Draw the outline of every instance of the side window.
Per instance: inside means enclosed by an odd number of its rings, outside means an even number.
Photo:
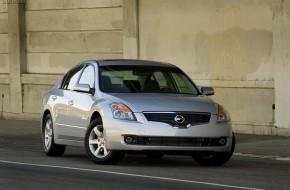
[[[94,68],[92,65],[88,65],[88,67],[87,65],[83,72],[79,82],[81,84],[89,84],[90,86],[90,88],[94,88],[95,75]]]
[[[60,89],[64,89],[66,83],[68,78],[69,73],[66,73],[63,77],[61,84]]]
[[[63,89],[73,90],[73,88],[77,82],[78,79],[80,75],[81,71],[83,67],[81,67],[83,66],[79,67],[71,71],[70,72],[67,76],[63,84]]]

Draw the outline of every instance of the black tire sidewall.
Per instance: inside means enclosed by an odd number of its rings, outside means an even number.
[[[207,165],[218,166],[223,165],[229,161],[233,154],[235,149],[235,137],[234,132],[232,136],[232,141],[231,148],[230,152],[225,152],[213,153],[214,157],[210,158],[205,158],[203,157],[203,153],[198,153],[193,155],[193,159],[197,162],[202,165]]]

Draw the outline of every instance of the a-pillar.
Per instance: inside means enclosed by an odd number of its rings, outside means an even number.
[[[23,103],[22,99],[23,97],[21,79],[21,74],[25,72],[26,68],[26,53],[25,51],[26,47],[25,40],[26,42],[25,35],[25,4],[21,3],[17,3],[13,4],[8,4],[8,24],[9,22],[8,33],[9,54],[10,62],[10,103],[11,107],[10,111],[17,114],[22,113],[23,109]]]

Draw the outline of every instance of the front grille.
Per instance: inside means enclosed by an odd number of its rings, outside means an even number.
[[[131,136],[128,135],[124,136],[124,142],[127,144],[133,145],[152,146],[174,146],[195,147],[203,147],[218,146],[222,146],[226,145],[227,141],[227,137],[215,138],[194,138],[174,137],[156,137],[136,136]]]
[[[169,124],[173,126],[181,126],[194,125],[205,124],[209,123],[211,116],[211,114],[206,112],[143,112],[144,115],[148,121],[160,122]],[[184,120],[182,123],[175,121],[175,117],[177,116],[181,116],[185,119]]]

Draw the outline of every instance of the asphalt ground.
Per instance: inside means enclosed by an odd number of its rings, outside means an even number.
[[[217,167],[207,166],[201,166],[194,162],[191,157],[185,156],[166,156],[161,159],[150,159],[144,156],[126,156],[120,164],[111,166],[96,165],[87,158],[83,147],[68,147],[63,157],[47,157],[42,150],[39,122],[32,121],[0,120],[0,189],[71,189],[186,189],[289,189],[290,185],[290,138],[288,137],[236,134],[236,148],[234,156],[226,165]]]
[[[236,133],[236,146],[235,155],[242,155],[250,157],[264,157],[272,159],[281,159],[285,160],[290,159],[290,137],[274,136],[253,135]],[[39,142],[32,145],[42,149],[40,131],[40,123],[37,121],[11,120],[6,120],[0,119],[0,147],[5,146],[7,143],[16,147],[20,144],[9,142],[10,140],[14,141],[16,137],[21,138],[22,141],[27,142],[33,141],[37,141]],[[30,149],[32,147],[25,147]]]

